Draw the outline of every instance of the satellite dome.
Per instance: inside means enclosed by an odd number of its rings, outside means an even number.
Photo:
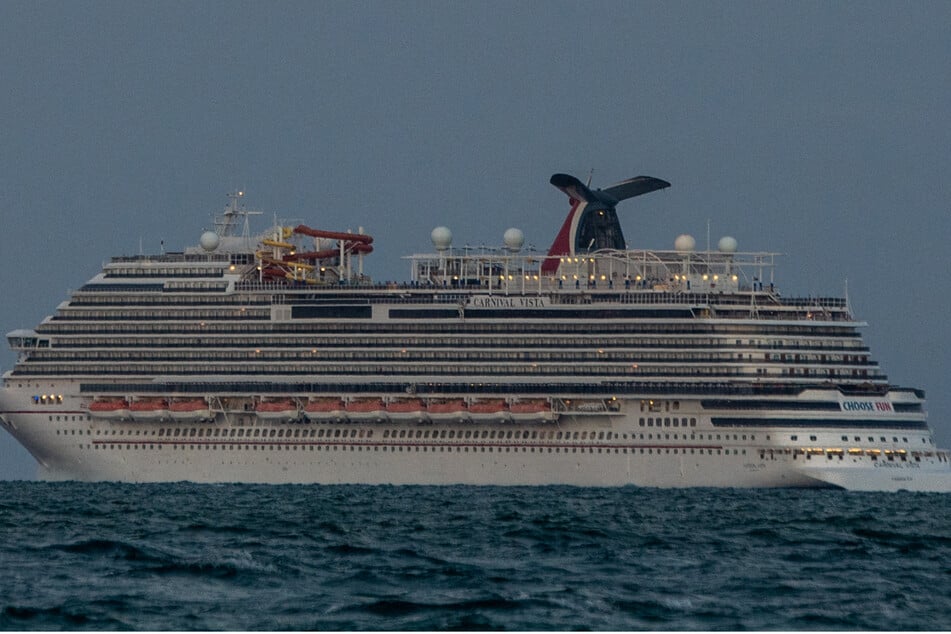
[[[674,246],[675,250],[681,252],[690,252],[695,250],[696,242],[693,236],[686,234],[681,234],[675,239]]]
[[[213,231],[205,231],[200,238],[200,246],[206,251],[210,252],[215,250],[220,245],[220,237]]]
[[[724,236],[719,240],[718,245],[718,251],[726,253],[736,253],[738,246],[737,240],[730,236]]]
[[[518,252],[524,244],[524,234],[519,228],[509,228],[504,233],[503,240],[506,247],[509,251]]]
[[[431,239],[436,250],[439,251],[447,250],[450,246],[452,241],[452,234],[449,228],[444,226],[440,226],[433,229],[431,233]]]

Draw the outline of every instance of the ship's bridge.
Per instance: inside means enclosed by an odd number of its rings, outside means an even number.
[[[6,336],[11,349],[18,351],[30,350],[35,348],[40,347],[40,339],[35,331],[30,329],[17,329],[10,332],[8,332]],[[48,347],[48,341],[44,337],[42,347]]]
[[[6,338],[11,349],[17,352],[18,356],[18,362],[24,360],[29,356],[30,352],[39,348],[50,348],[50,341],[48,337],[41,336],[35,331],[31,329],[17,329],[7,333]]]

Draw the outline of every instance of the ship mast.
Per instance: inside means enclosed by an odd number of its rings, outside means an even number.
[[[250,245],[250,236],[249,215],[260,215],[264,212],[245,209],[241,201],[244,195],[244,191],[240,190],[236,190],[228,194],[229,203],[225,208],[221,215],[215,217],[214,221],[215,227],[215,231],[219,237],[229,237],[235,235],[235,230],[239,222],[239,219],[243,219],[241,236],[244,240],[246,244]]]

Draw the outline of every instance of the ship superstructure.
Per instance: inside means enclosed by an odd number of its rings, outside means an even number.
[[[445,226],[432,230],[434,253],[408,256],[409,282],[376,284],[363,274],[363,259],[373,249],[370,235],[277,225],[252,239],[241,195],[235,193],[213,232],[202,234],[199,246],[180,253],[114,258],[36,328],[7,334],[20,359],[0,387],[0,421],[38,460],[43,478],[133,481],[636,485],[649,486],[836,487],[870,490],[950,490],[949,452],[936,448],[927,422],[923,392],[891,385],[866,346],[844,298],[780,296],[773,278],[776,253],[739,251],[733,238],[720,239],[717,250],[699,251],[691,236],[679,236],[672,250],[627,249],[615,209],[620,201],[670,186],[660,179],[640,176],[604,190],[592,190],[573,177],[555,174],[551,183],[569,195],[571,211],[549,252],[526,251],[521,231],[509,228],[499,248],[455,248]]]

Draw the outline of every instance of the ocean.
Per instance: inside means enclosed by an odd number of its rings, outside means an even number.
[[[659,630],[945,630],[951,628],[951,496],[938,494],[874,494],[821,490],[749,490],[534,487],[275,486],[168,484],[154,485],[0,482],[0,628],[23,630],[282,630],[286,629],[379,630]]]

